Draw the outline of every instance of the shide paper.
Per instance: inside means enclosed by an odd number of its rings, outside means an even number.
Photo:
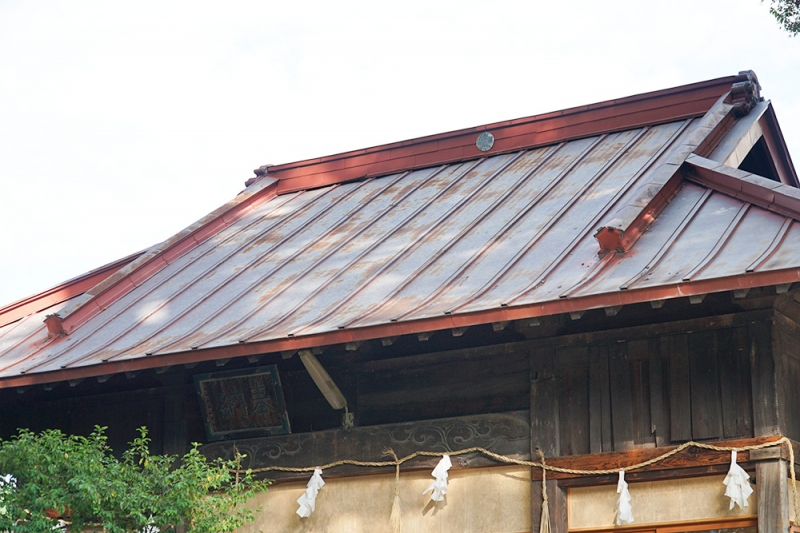
[[[448,471],[452,465],[451,461],[448,455],[445,454],[434,469],[431,474],[435,479],[427,488],[423,493],[424,495],[432,490],[431,499],[435,502],[439,502],[443,501],[447,490],[447,485]]]
[[[752,494],[753,490],[749,482],[749,476],[746,472],[736,461],[737,455],[737,451],[731,451],[731,463],[729,471],[723,482],[726,486],[725,496],[730,497],[730,510],[733,510],[735,504],[738,504],[740,508],[748,507],[748,497]]]
[[[315,501],[320,489],[325,483],[322,477],[322,470],[317,467],[307,485],[307,489],[304,493],[297,501],[300,507],[296,512],[302,518],[308,518],[315,509]]]
[[[631,497],[628,488],[628,484],[625,480],[625,472],[623,470],[619,472],[619,478],[617,488],[617,492],[619,495],[617,503],[615,523],[618,526],[634,523],[634,519],[632,514]]]

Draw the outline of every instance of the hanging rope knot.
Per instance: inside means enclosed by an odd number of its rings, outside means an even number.
[[[395,469],[395,478],[394,497],[389,522],[393,533],[400,533],[400,529],[401,505],[399,488],[400,474],[400,466],[402,462],[398,457],[392,448],[384,448],[381,455],[384,457],[388,456],[393,458]]]
[[[546,484],[546,475],[547,467],[544,454],[540,447],[536,447],[535,451],[538,455],[540,460],[542,471],[542,503],[539,533],[550,533],[551,529],[550,522],[548,498]]]

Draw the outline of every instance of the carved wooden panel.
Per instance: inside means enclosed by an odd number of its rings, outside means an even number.
[[[252,369],[196,375],[194,381],[202,404],[207,436],[210,441],[240,436],[272,435],[289,433],[290,429],[278,372],[274,365]]]
[[[514,411],[504,413],[448,418],[415,422],[354,428],[348,431],[340,429],[309,433],[267,437],[234,441],[239,452],[246,455],[242,467],[255,469],[270,466],[309,467],[349,459],[364,461],[387,461],[384,451],[390,447],[400,457],[419,451],[427,451],[445,453],[472,447],[483,447],[496,453],[522,459],[530,459],[530,424],[528,411]],[[203,445],[202,452],[209,457],[233,458],[234,440]],[[454,467],[496,465],[494,461],[478,454],[452,457]],[[393,467],[378,469],[343,465],[332,470],[333,474],[369,473],[382,470],[393,471]],[[419,458],[404,464],[403,469],[434,466],[440,457]],[[306,478],[308,474],[269,472],[266,477],[277,479]]]

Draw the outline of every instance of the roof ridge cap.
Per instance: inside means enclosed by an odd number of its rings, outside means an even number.
[[[729,90],[718,98],[714,105],[707,111],[682,144],[674,148],[659,166],[647,172],[650,178],[640,185],[629,202],[617,210],[599,227],[594,235],[598,242],[601,256],[613,251],[623,253],[630,249],[645,229],[658,215],[678,189],[683,177],[679,170],[688,157],[695,155],[704,156],[711,152],[738,119],[746,115],[762,100],[760,93],[761,88],[754,71],[742,71],[735,78]]]
[[[687,179],[716,191],[733,197],[787,217],[800,221],[800,190],[789,185],[774,181],[762,176],[731,167],[692,153],[686,160],[684,166],[684,174]]]

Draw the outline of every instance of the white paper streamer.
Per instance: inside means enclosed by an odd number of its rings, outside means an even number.
[[[431,475],[436,478],[427,488],[423,493],[424,495],[432,490],[431,499],[435,502],[439,502],[443,501],[447,490],[447,485],[448,471],[452,465],[451,461],[448,455],[445,454],[434,469]]]
[[[737,455],[737,451],[731,451],[731,463],[729,471],[723,482],[726,486],[725,496],[730,497],[730,510],[734,509],[734,504],[738,504],[740,508],[748,507],[748,497],[754,492],[749,482],[749,476],[746,472],[736,461]]]
[[[317,467],[307,485],[307,489],[304,493],[297,501],[300,506],[296,513],[302,518],[308,518],[315,509],[315,501],[320,489],[325,483],[322,477],[322,470]]]
[[[624,470],[619,472],[619,479],[617,488],[617,492],[619,495],[617,503],[615,523],[618,526],[634,523],[634,519],[632,514],[631,497],[628,488],[627,482],[625,481]]]

